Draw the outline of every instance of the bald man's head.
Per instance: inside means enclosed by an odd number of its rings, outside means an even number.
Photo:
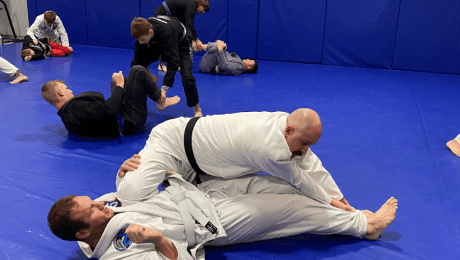
[[[314,110],[306,108],[302,108],[296,110],[289,115],[287,119],[286,127],[284,133],[286,141],[292,154],[291,160],[295,156],[300,156],[306,154],[310,146],[315,144],[320,139],[322,132],[322,128],[321,121],[318,114]]]

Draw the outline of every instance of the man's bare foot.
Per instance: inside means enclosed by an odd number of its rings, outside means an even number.
[[[382,232],[394,221],[397,208],[398,208],[397,200],[395,198],[391,197],[376,213],[372,216],[367,217],[368,224],[367,233],[364,237],[370,240],[377,240]]]
[[[22,82],[28,81],[28,77],[24,75],[19,72],[16,73],[20,75],[15,76],[17,77],[12,81],[8,83],[11,84],[16,84]]]
[[[160,63],[158,67],[159,72],[160,71],[162,71],[166,72],[167,70],[167,68],[165,64]]]
[[[456,155],[460,157],[460,144],[454,139],[452,140],[448,142],[447,142],[446,146]]]
[[[159,101],[157,105],[157,109],[160,111],[164,110],[167,107],[175,105],[180,101],[180,97],[176,96],[169,98],[164,97],[162,96],[159,100]]]

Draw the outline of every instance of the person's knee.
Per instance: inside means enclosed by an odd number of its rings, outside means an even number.
[[[60,57],[65,56],[65,52],[59,49],[53,49],[51,52],[51,56]]]

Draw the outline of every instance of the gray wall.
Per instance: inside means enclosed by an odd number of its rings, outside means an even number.
[[[26,36],[26,32],[29,26],[28,13],[27,4],[27,0],[3,0],[7,6],[17,37],[22,37]],[[0,34],[5,35],[13,35],[8,19],[5,9],[3,7],[3,4],[0,3],[0,7],[4,9],[0,10]]]

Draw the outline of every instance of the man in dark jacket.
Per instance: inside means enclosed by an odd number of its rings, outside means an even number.
[[[162,15],[165,16],[172,16],[177,17],[180,22],[186,27],[186,36],[191,44],[193,51],[199,51],[203,49],[202,44],[197,35],[194,23],[195,14],[201,14],[209,11],[209,0],[165,0],[155,11],[155,15],[158,16]],[[166,71],[166,68],[164,64],[165,60],[166,59],[162,59],[160,64],[158,68],[160,70]]]
[[[195,117],[202,116],[195,79],[192,73],[193,62],[190,51],[189,43],[186,36],[186,31],[183,25],[174,17],[160,16],[147,19],[138,17],[133,19],[131,26],[131,35],[136,40],[134,57],[131,61],[131,66],[140,65],[146,68],[152,63],[159,60],[160,54],[163,55],[168,63],[167,71],[163,80],[162,92],[162,96],[166,97],[167,92],[173,85],[175,75],[180,65],[181,78],[187,101],[187,106],[194,107]]]
[[[141,66],[134,66],[131,69],[127,78],[124,78],[121,71],[112,75],[111,90],[111,95],[106,101],[101,93],[90,91],[74,96],[72,91],[66,86],[62,80],[53,80],[44,84],[41,91],[44,99],[58,109],[58,114],[61,118],[67,130],[72,133],[77,135],[93,137],[115,137],[121,134],[126,135],[134,134],[144,127],[147,116],[147,97],[158,103],[157,106],[158,110],[162,110],[167,107],[178,103],[180,99],[178,96],[167,98],[163,97],[160,90],[149,72]]]

